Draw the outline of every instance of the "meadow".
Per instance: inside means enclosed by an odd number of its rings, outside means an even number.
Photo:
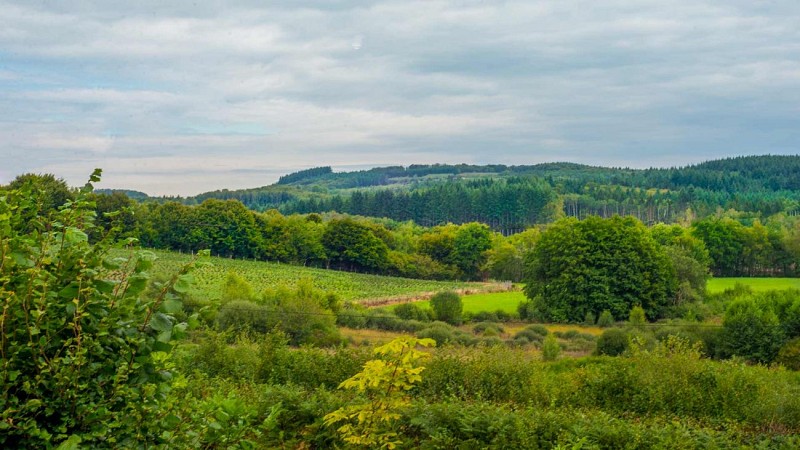
[[[761,292],[773,290],[800,289],[800,278],[758,278],[736,277],[728,278],[713,278],[708,280],[707,289],[708,293],[717,293],[732,288],[737,284],[741,284],[749,287],[755,292]]]
[[[512,313],[516,312],[520,302],[526,300],[524,293],[518,289],[513,291],[483,293],[466,295],[462,297],[463,305],[463,311],[469,313],[476,313],[486,311],[494,311],[501,310],[505,312]],[[421,307],[430,307],[430,302],[426,300],[415,303]]]

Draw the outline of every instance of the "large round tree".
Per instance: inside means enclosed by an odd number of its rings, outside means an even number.
[[[653,240],[645,226],[635,218],[615,216],[609,219],[590,217],[582,221],[572,218],[563,219],[550,226],[542,235],[537,245],[527,256],[525,266],[525,293],[532,301],[537,318],[548,321],[563,322],[580,322],[589,311],[596,316],[607,309],[618,319],[626,317],[633,305],[642,305],[650,319],[660,317],[677,287],[675,271],[663,249]]]

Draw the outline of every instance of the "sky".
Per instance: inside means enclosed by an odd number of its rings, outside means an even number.
[[[740,154],[800,154],[800,3],[795,0],[709,0],[376,1],[176,1],[0,0],[0,185],[26,172],[52,173],[74,185],[83,184],[95,166],[105,171],[100,187],[136,189],[152,195],[190,195],[212,190],[271,185],[281,174],[328,164],[336,170],[425,163],[522,164],[561,161],[625,167],[678,166]]]

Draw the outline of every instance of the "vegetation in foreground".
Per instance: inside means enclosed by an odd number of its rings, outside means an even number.
[[[431,300],[431,312],[414,305],[395,309],[394,317],[345,302],[303,283],[256,293],[240,275],[228,273],[217,309],[195,303],[187,294],[198,265],[192,262],[165,279],[150,276],[154,254],[144,250],[119,255],[109,252],[113,234],[92,242],[94,216],[87,185],[77,198],[49,218],[40,214],[41,204],[35,191],[12,191],[0,196],[0,285],[3,300],[0,444],[7,447],[67,448],[255,448],[259,447],[356,448],[378,444],[395,448],[547,448],[568,446],[586,448],[699,448],[718,447],[797,448],[800,427],[800,375],[781,367],[758,365],[775,362],[792,369],[800,356],[800,296],[794,291],[757,294],[740,287],[692,305],[683,321],[665,322],[652,331],[642,304],[629,309],[625,327],[614,327],[615,318],[605,309],[596,320],[590,310],[582,320],[607,328],[599,338],[578,332],[552,331],[535,323],[515,332],[512,343],[497,338],[504,325],[486,321],[469,324],[469,332],[453,326],[466,320],[460,296],[447,292]],[[414,351],[413,338],[404,338],[371,352],[363,347],[345,346],[334,325],[400,327],[439,344],[429,357],[407,358],[404,349]],[[563,358],[566,343],[595,346],[596,357]],[[706,328],[698,316],[722,312],[722,325]],[[367,411],[381,411],[380,420],[365,420]],[[330,345],[331,350],[298,344]],[[402,389],[370,389],[393,385]]]

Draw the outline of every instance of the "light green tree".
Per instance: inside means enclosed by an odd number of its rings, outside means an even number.
[[[341,383],[338,388],[352,390],[361,395],[362,402],[348,405],[326,415],[323,420],[326,425],[342,424],[337,429],[345,442],[360,447],[393,449],[402,443],[395,428],[395,423],[401,416],[401,411],[410,404],[409,391],[422,379],[421,374],[425,367],[417,365],[420,361],[431,357],[428,353],[418,350],[417,346],[428,347],[436,346],[432,339],[419,339],[411,337],[401,337],[373,350],[379,358],[368,361],[361,372]]]

